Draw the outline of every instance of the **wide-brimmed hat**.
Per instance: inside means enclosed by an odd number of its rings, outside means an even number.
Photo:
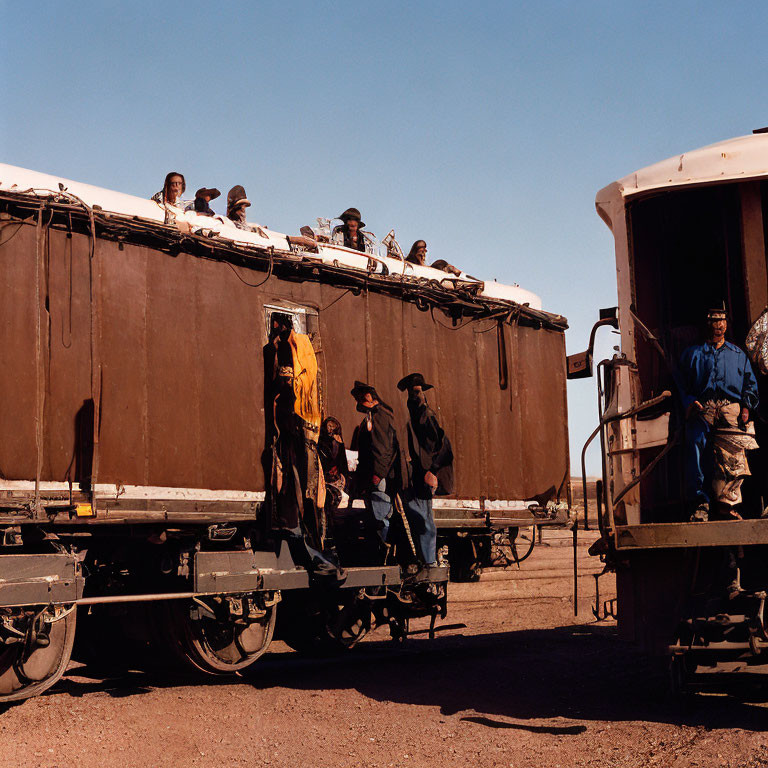
[[[359,223],[359,227],[362,228],[366,225],[361,219],[361,215],[360,211],[356,208],[350,207],[341,214],[338,218],[346,223],[350,219],[356,219]]]
[[[417,372],[414,372],[401,379],[397,384],[397,386],[400,391],[404,391],[414,386],[421,386],[423,390],[427,390],[433,388],[433,385],[426,383],[422,374]]]
[[[350,393],[355,399],[369,392],[376,400],[380,400],[379,396],[374,387],[358,380],[356,380]]]
[[[227,198],[227,208],[230,209],[244,204],[247,207],[251,205],[250,201],[248,200],[243,186],[239,185],[235,185],[229,190]]]
[[[209,196],[210,200],[215,199],[219,197],[221,193],[219,189],[213,188],[201,188],[196,191],[195,196],[197,198],[203,197],[205,195]]]

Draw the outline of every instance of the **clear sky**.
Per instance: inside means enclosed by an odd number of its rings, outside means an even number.
[[[419,237],[428,241],[430,259],[444,258],[481,277],[519,284],[541,295],[545,308],[569,317],[568,352],[584,347],[598,308],[616,304],[612,237],[594,211],[595,192],[612,181],[658,160],[767,125],[766,84],[768,5],[764,2],[482,2],[195,2],[0,2],[0,161],[142,196],[157,192],[168,169],[183,171],[189,187],[244,185],[251,201],[250,217],[278,231],[293,233],[319,216],[333,217],[352,204],[362,210],[367,227],[381,237],[393,226],[404,248]],[[577,467],[582,443],[596,423],[594,379],[569,384],[572,462]],[[605,330],[601,356],[608,355],[617,338]],[[593,453],[588,468],[596,474],[600,461]]]

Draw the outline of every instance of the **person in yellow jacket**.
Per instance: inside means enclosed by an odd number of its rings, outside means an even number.
[[[287,538],[295,559],[316,573],[341,577],[341,571],[331,551],[325,551],[323,509],[325,498],[325,486],[317,449],[321,419],[318,390],[318,365],[310,337],[294,331],[290,314],[274,313],[271,318],[269,342],[265,348],[265,385],[268,407],[268,425],[267,436],[271,450],[269,496],[272,529]]]

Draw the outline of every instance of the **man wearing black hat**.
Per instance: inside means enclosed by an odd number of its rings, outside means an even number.
[[[357,403],[357,410],[366,416],[356,429],[352,441],[352,448],[358,452],[358,462],[354,477],[355,490],[363,499],[375,519],[382,543],[387,543],[395,494],[399,491],[400,481],[400,452],[392,408],[380,399],[374,387],[357,380],[351,392]]]
[[[436,545],[437,533],[432,510],[432,500],[435,493],[448,494],[453,491],[453,457],[451,444],[440,425],[436,415],[428,405],[425,392],[434,386],[425,382],[422,373],[412,373],[398,381],[398,390],[408,392],[407,404],[410,416],[408,427],[408,438],[410,461],[410,484],[405,496],[405,506],[409,524],[417,542],[420,556],[424,564],[431,565],[436,564]]]
[[[686,412],[686,487],[687,499],[694,509],[692,521],[706,521],[711,513],[721,511],[728,517],[740,517],[734,508],[742,501],[740,488],[744,477],[749,474],[745,450],[757,446],[751,435],[750,413],[758,404],[758,392],[755,376],[747,355],[735,345],[725,340],[727,316],[723,308],[708,310],[706,342],[687,348],[681,356],[680,367]],[[705,474],[713,483],[713,499],[705,488]],[[719,505],[720,510],[712,509],[712,500]]]
[[[199,215],[214,216],[215,212],[211,208],[209,204],[211,200],[218,198],[221,194],[219,190],[215,188],[201,188],[197,190],[193,204],[193,211]]]
[[[246,220],[246,214],[245,209],[251,206],[244,189],[241,185],[236,185],[228,191],[227,204],[227,216],[238,229],[254,232],[258,234],[263,238],[268,236],[258,224],[249,224]]]
[[[359,210],[352,207],[343,212],[338,218],[344,222],[342,226],[335,227],[331,236],[331,242],[338,245],[342,245],[348,248],[362,252],[366,252],[366,238],[362,228],[366,225],[361,220],[361,214]]]

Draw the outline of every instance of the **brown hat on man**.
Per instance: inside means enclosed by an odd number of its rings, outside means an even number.
[[[201,188],[196,191],[195,196],[196,198],[200,198],[206,196],[211,200],[213,200],[219,197],[221,193],[218,189],[214,188]]]
[[[350,207],[341,214],[338,218],[346,224],[347,220],[353,219],[357,220],[361,229],[365,227],[365,223],[361,221],[361,215],[360,211],[356,208]]]
[[[230,210],[238,206],[244,205],[248,208],[251,204],[247,197],[243,186],[239,185],[235,185],[229,190],[227,198],[227,209]]]

